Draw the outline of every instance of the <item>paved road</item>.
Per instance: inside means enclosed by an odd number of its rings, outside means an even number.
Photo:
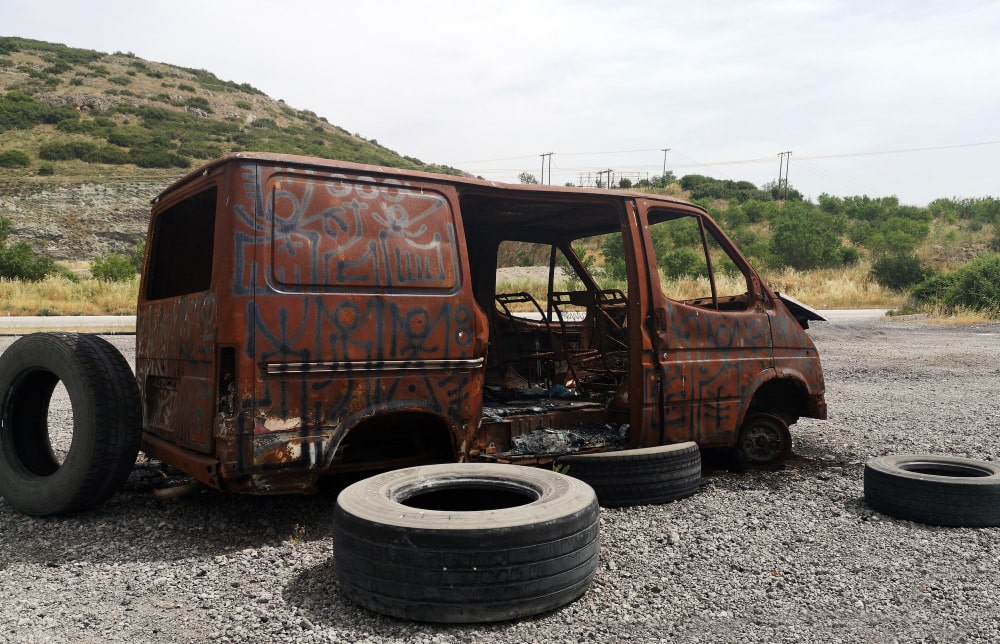
[[[38,331],[81,331],[93,333],[134,333],[136,316],[11,316],[9,317],[0,317],[0,334],[9,335],[13,334],[18,335]]]
[[[0,335],[17,335],[38,331],[81,331],[95,333],[135,333],[135,316],[10,316],[0,318]],[[838,309],[818,311],[832,323],[880,318],[885,316],[886,309]]]

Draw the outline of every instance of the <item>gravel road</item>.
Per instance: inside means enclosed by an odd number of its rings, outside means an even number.
[[[150,492],[163,475],[141,460],[127,488],[95,511],[76,516],[39,519],[18,515],[0,500],[0,639],[17,642],[358,641],[370,642],[683,641],[1000,641],[1000,529],[940,528],[892,519],[873,512],[863,503],[863,462],[876,455],[916,451],[1000,460],[1000,325],[943,328],[914,319],[820,323],[811,330],[827,370],[829,421],[804,420],[794,426],[795,452],[787,466],[778,472],[740,474],[709,466],[700,493],[670,505],[601,510],[602,561],[592,587],[578,602],[537,618],[485,626],[441,626],[398,621],[357,609],[337,588],[332,560],[331,525],[335,496],[244,498],[203,491],[178,499],[159,501]],[[110,338],[132,359],[133,337]]]

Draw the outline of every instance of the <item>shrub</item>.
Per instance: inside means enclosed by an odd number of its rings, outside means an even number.
[[[54,124],[66,118],[74,118],[78,116],[73,108],[66,105],[53,107],[45,104],[22,92],[11,91],[0,98],[0,132],[13,129],[28,129],[40,124]]]
[[[51,176],[55,174],[55,166],[50,163],[41,163],[38,169],[38,174],[41,176]]]
[[[896,255],[878,259],[873,265],[871,272],[872,279],[884,287],[896,290],[906,289],[925,280],[929,273],[922,266],[918,258],[912,255]]]
[[[697,277],[705,274],[707,265],[703,256],[688,248],[681,248],[668,252],[657,258],[659,266],[667,276],[672,278],[689,277]]]
[[[27,281],[39,281],[57,270],[55,262],[50,258],[39,255],[34,250],[27,242],[21,241],[11,245],[6,244],[13,227],[8,219],[0,218],[0,277],[10,279],[19,279]]]
[[[136,273],[141,273],[144,260],[145,250],[145,242],[144,240],[137,243],[133,250],[129,253],[128,258]]]
[[[173,167],[184,168],[190,167],[190,160],[173,152],[158,148],[133,148],[128,155],[130,161],[140,167],[149,168],[169,168]]]
[[[612,280],[618,280],[623,281],[627,279],[627,268],[625,260],[624,245],[622,235],[618,234],[610,234],[604,236],[601,240],[600,245],[600,249],[604,259],[604,273],[606,277]]]
[[[914,298],[921,302],[942,304],[949,309],[964,308],[976,310],[1000,317],[1000,254],[988,253],[981,256],[959,269],[950,273],[929,278],[912,290]]]
[[[96,257],[92,260],[91,267],[91,274],[97,279],[104,282],[121,282],[128,281],[135,277],[137,272],[130,258],[116,253],[111,253],[105,255]]]
[[[946,293],[945,304],[951,308],[964,307],[977,310],[1000,313],[1000,254],[991,253],[979,257],[957,271],[958,274],[953,285]]]
[[[30,165],[31,161],[30,157],[24,152],[19,150],[8,150],[6,151],[0,152],[0,167],[14,168],[15,167],[27,167]]]
[[[790,209],[786,207],[782,212],[782,217],[776,226],[771,240],[770,249],[774,260],[780,264],[800,270],[835,266],[842,263],[841,246],[836,218],[817,209],[806,211],[802,209]]]

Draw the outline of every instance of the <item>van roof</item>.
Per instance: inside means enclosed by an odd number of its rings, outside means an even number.
[[[154,201],[158,201],[164,196],[198,176],[209,173],[214,169],[230,163],[253,162],[285,167],[300,167],[333,171],[340,170],[386,176],[393,176],[403,179],[407,178],[453,184],[463,192],[479,192],[510,191],[543,193],[552,196],[559,194],[589,195],[621,198],[626,197],[649,200],[678,205],[693,206],[689,201],[669,196],[632,191],[529,184],[515,184],[491,181],[464,176],[433,173],[393,167],[362,164],[345,161],[296,155],[259,152],[234,152],[211,161],[193,170],[174,182],[161,192]]]

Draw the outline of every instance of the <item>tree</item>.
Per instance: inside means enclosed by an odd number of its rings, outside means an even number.
[[[522,184],[538,184],[539,182],[537,178],[532,174],[526,171],[522,171],[518,176],[519,182]]]
[[[786,205],[772,235],[770,248],[772,256],[779,264],[802,270],[835,266],[842,263],[841,243],[838,232],[839,227],[836,218],[810,206],[806,208],[797,207],[793,208]]]

